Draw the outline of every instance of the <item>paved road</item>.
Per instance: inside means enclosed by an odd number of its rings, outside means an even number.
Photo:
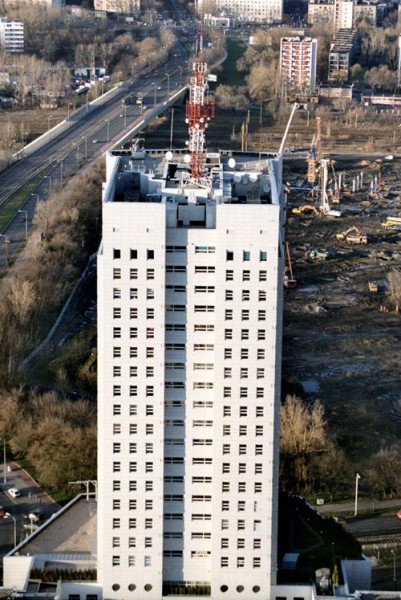
[[[0,519],[0,556],[2,556],[11,550],[14,545],[14,535],[18,544],[30,533],[23,526],[28,525],[29,521],[23,519],[23,516],[35,510],[39,510],[44,520],[48,518],[59,509],[59,505],[52,500],[48,495],[43,492],[36,482],[32,479],[30,475],[15,462],[8,461],[4,478],[4,462],[0,466],[0,503],[4,508],[13,518],[9,517]],[[16,499],[11,498],[7,491],[12,487],[17,487],[21,492],[21,496]],[[7,470],[11,468],[11,473]]]

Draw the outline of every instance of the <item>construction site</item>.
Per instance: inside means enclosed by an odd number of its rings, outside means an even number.
[[[291,282],[286,293],[283,368],[284,391],[298,394],[310,400],[319,399],[324,405],[330,426],[348,456],[362,465],[373,454],[397,441],[401,416],[398,351],[400,327],[397,303],[400,292],[391,280],[391,273],[401,266],[401,164],[392,156],[375,159],[329,159],[321,143],[321,122],[316,118],[316,129],[307,158],[286,161],[285,173],[288,195],[286,236],[287,240],[287,277]]]

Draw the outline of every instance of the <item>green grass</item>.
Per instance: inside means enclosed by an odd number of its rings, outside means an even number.
[[[226,61],[222,65],[222,71],[218,75],[218,80],[217,85],[241,86],[245,85],[245,73],[238,73],[235,67],[237,60],[242,57],[248,46],[243,42],[239,40],[229,39],[226,40],[226,46],[228,57]]]
[[[25,186],[10,199],[0,210],[0,231],[3,231],[4,228],[24,203],[36,187],[41,180],[43,176],[39,176],[33,180]]]

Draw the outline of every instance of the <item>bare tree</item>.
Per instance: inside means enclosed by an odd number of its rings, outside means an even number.
[[[397,269],[392,269],[388,274],[387,278],[389,286],[390,295],[395,305],[395,312],[398,313],[399,311],[399,305],[401,301],[401,271]]]

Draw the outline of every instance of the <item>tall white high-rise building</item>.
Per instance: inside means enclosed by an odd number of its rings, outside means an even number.
[[[24,23],[20,20],[11,19],[4,17],[0,17],[0,50],[6,54],[24,53]]]
[[[107,177],[103,197],[103,239],[98,258],[98,360],[99,384],[98,545],[98,581],[103,585],[103,599],[160,599],[165,595],[191,591],[199,597],[210,591],[212,598],[269,598],[271,586],[276,583],[278,486],[279,390],[281,359],[283,264],[282,232],[284,215],[280,156],[269,154],[242,155],[234,158],[215,153],[206,155],[207,173],[203,184],[192,183],[186,156],[175,153],[144,155],[116,151],[107,155]]]

